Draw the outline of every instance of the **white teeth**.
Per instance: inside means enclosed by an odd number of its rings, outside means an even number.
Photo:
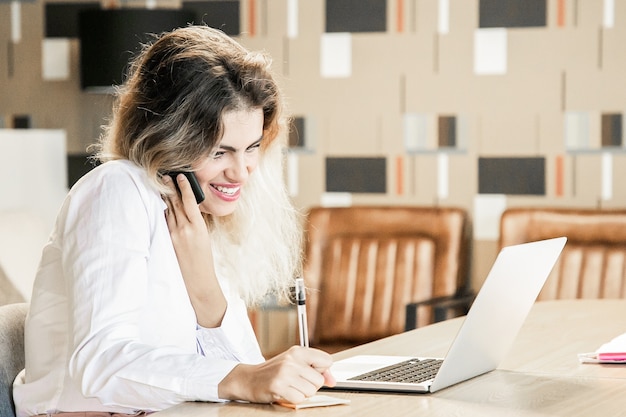
[[[234,195],[239,189],[239,187],[229,187],[217,186],[213,186],[220,192],[229,195]]]

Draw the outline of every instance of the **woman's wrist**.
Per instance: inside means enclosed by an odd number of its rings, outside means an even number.
[[[246,374],[253,366],[240,363],[234,367],[218,385],[218,395],[220,399],[227,400],[245,400],[252,401],[249,394],[247,396],[244,388],[248,385]]]

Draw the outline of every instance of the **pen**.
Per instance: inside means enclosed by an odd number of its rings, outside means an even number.
[[[298,322],[299,331],[300,339],[300,346],[309,347],[308,329],[306,311],[306,301],[304,281],[303,278],[297,278],[295,287],[297,308]]]

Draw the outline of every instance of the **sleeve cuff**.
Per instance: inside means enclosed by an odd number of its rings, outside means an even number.
[[[234,361],[220,360],[216,360],[212,358],[205,358],[203,365],[196,368],[194,372],[187,379],[187,384],[186,391],[190,398],[213,402],[227,402],[228,400],[219,398],[218,391],[219,384],[239,363]]]
[[[229,305],[226,310],[221,326],[216,328],[205,328],[198,325],[196,335],[200,353],[207,357],[212,357],[252,364],[264,362],[256,337],[249,320],[244,306],[243,314],[237,314],[229,303]]]

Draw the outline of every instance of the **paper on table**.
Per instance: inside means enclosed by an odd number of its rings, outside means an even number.
[[[291,403],[278,401],[276,404],[286,407],[297,409],[337,405],[346,404],[350,403],[349,399],[338,398],[330,396],[324,395],[315,395],[308,398],[304,401],[298,404]]]
[[[580,363],[599,363],[626,364],[626,333],[625,333],[616,337],[610,341],[600,346],[595,352],[585,353],[580,353],[578,356]]]

